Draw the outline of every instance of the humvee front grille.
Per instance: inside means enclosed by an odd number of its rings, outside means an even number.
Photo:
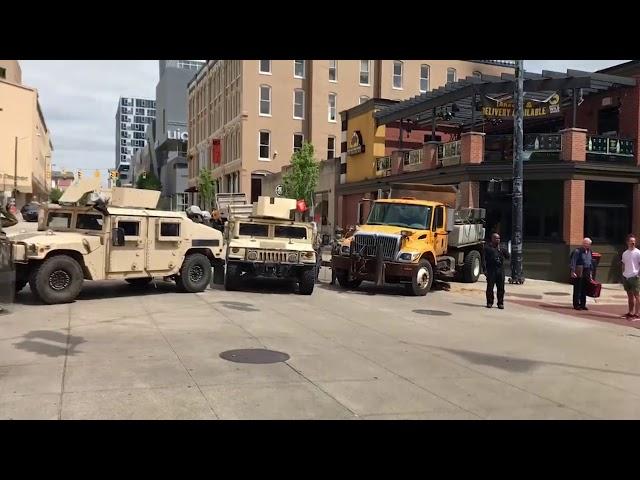
[[[292,252],[282,251],[277,251],[260,250],[258,253],[258,260],[262,262],[267,262],[280,263],[287,262],[287,255]]]
[[[398,235],[387,235],[371,233],[362,233],[356,233],[351,244],[351,251],[355,253],[359,253],[365,256],[375,257],[376,255],[377,244],[381,245],[384,259],[392,261],[394,260],[399,250],[401,237]]]

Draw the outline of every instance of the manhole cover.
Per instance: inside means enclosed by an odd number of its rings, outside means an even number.
[[[446,311],[432,310],[423,310],[419,309],[417,310],[413,310],[414,313],[425,315],[436,316],[450,316],[451,314],[452,313]]]
[[[544,295],[557,296],[569,296],[570,294],[571,293],[561,292],[544,292]]]
[[[220,353],[220,357],[225,360],[237,363],[260,364],[269,364],[273,363],[286,362],[290,357],[288,354],[281,352],[264,349],[240,349],[236,350],[231,350]]]

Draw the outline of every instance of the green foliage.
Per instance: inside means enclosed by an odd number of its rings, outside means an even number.
[[[305,142],[300,150],[292,154],[290,167],[283,178],[284,196],[289,198],[304,199],[308,206],[312,205],[314,193],[318,182],[319,174],[319,164],[314,157],[314,148],[312,144]]]
[[[200,170],[198,177],[198,193],[202,202],[202,206],[205,210],[210,212],[213,208],[213,202],[216,192],[216,187],[212,175],[212,171],[206,167]]]
[[[49,198],[50,202],[56,204],[60,201],[59,200],[63,193],[60,189],[56,188],[53,188],[50,193]]]
[[[156,175],[152,172],[144,172],[139,175],[136,184],[136,188],[141,189],[155,190],[159,191],[162,189],[162,185]]]

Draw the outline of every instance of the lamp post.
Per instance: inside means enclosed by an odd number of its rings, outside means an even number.
[[[511,268],[511,276],[509,283],[516,284],[520,284],[524,283],[522,263],[523,257],[522,247],[523,221],[523,94],[523,60],[516,60],[515,79],[516,77],[514,96],[515,103],[514,128],[514,135],[513,184],[512,209],[512,245]]]

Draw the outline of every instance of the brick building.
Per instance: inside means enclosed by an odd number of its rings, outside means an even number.
[[[525,107],[529,106],[524,122],[524,268],[526,277],[566,280],[570,251],[586,234],[594,240],[594,250],[603,254],[598,276],[602,281],[617,281],[619,277],[619,256],[624,247],[624,236],[632,231],[640,233],[640,157],[636,146],[640,133],[640,90],[636,82],[640,74],[640,62],[630,62],[601,72],[525,73]],[[458,185],[458,205],[487,209],[487,235],[498,231],[504,239],[511,239],[511,194],[513,147],[513,121],[509,110],[500,117],[489,115],[507,107],[515,83],[512,75],[469,77],[431,92],[400,102],[375,99],[342,113],[341,168],[336,201],[336,223],[344,227],[363,221],[368,213],[369,199],[382,195],[390,182],[409,182]]]

